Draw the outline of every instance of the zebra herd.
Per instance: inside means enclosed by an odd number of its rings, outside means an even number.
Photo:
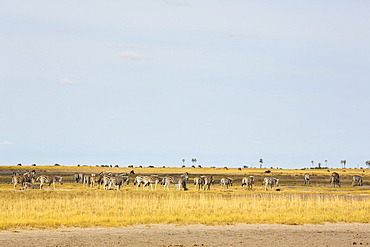
[[[63,177],[59,176],[47,175],[41,175],[36,178],[36,172],[37,171],[33,170],[31,171],[27,171],[22,174],[18,172],[13,172],[12,178],[12,182],[14,190],[16,190],[16,188],[17,184],[21,184],[21,190],[28,189],[34,189],[38,187],[33,183],[38,180],[41,184],[37,186],[41,189],[42,189],[44,184],[47,184],[49,188],[52,183],[55,190],[55,183],[58,182],[63,185]]]
[[[98,174],[74,173],[73,177],[74,183],[80,183],[92,188],[102,188],[106,190],[123,190],[124,185],[129,184],[131,175],[136,175],[133,170],[129,173],[124,173],[114,174],[111,172],[101,172]],[[155,175],[141,175],[137,176],[132,180],[137,190],[141,185],[143,189],[148,189],[149,187],[153,190],[157,190],[158,184],[163,185],[164,190],[169,190],[170,184],[175,184],[177,190],[188,190],[187,186],[187,182],[189,179],[189,173],[185,172],[184,174],[178,175],[167,175],[163,176]],[[51,184],[55,190],[56,183],[63,184],[63,176],[47,175],[41,175],[36,178],[36,171],[34,170],[22,173],[14,172],[11,180],[15,191],[17,184],[21,184],[21,190],[28,189],[43,189],[45,184],[50,188]],[[203,176],[198,176],[193,179],[195,190],[199,191],[201,190],[208,191],[215,182],[214,175],[201,175]],[[265,190],[273,190],[274,187],[279,187],[279,179],[274,177],[264,177],[262,184]],[[244,176],[241,181],[241,185],[243,190],[247,189],[251,190],[255,182],[254,176]],[[232,186],[235,181],[232,177],[225,177],[220,179],[220,190],[226,189],[227,190]],[[340,177],[337,172],[333,172],[330,176],[330,183],[335,187],[341,187]],[[363,186],[363,180],[361,176],[355,175],[352,178],[352,186]],[[307,173],[303,175],[304,185],[310,185],[310,175]],[[40,185],[35,185],[34,182],[40,182]]]

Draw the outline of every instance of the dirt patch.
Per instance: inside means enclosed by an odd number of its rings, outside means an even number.
[[[297,225],[275,225],[253,224],[242,224],[222,226],[186,225],[188,226],[160,225],[142,226],[115,228],[89,228],[85,229],[77,228],[68,228],[53,230],[38,230],[28,231],[24,230],[10,231],[4,231],[0,232],[0,240],[1,246],[50,246],[57,247],[87,246],[91,247],[98,246],[182,246],[366,246],[370,245],[370,224],[354,224]]]

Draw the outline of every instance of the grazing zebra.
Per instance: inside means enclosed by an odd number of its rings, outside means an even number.
[[[356,183],[358,186],[362,186],[363,182],[363,180],[361,176],[354,175],[352,178],[352,186],[355,186]]]
[[[214,182],[214,178],[211,174],[211,176],[201,176],[201,177],[203,181],[203,190],[210,190],[211,183],[212,185]]]
[[[14,187],[14,191],[16,188],[16,186],[18,183],[21,184],[21,189],[25,188],[24,187],[24,183],[26,182],[30,183],[34,183],[36,174],[36,172],[35,170],[28,172],[26,172],[21,175],[15,175],[20,173],[13,173],[12,179],[12,183]]]
[[[112,189],[116,190],[120,190],[123,189],[124,184],[126,181],[124,177],[120,176],[116,177],[110,177],[109,181],[108,190],[110,190],[113,184],[114,188]]]
[[[308,184],[306,185],[310,184],[310,176],[307,172],[305,175],[304,173],[304,184]]]
[[[36,180],[36,181],[40,181],[40,190],[41,190],[44,184],[48,184],[48,188],[50,188],[50,185],[53,184],[54,191],[55,189],[55,183],[58,182],[62,185],[63,183],[63,177],[59,176],[54,176],[44,175],[40,175]]]
[[[265,190],[267,190],[267,188],[269,185],[272,191],[273,186],[274,187],[279,187],[279,179],[271,177],[265,177],[263,183],[265,186]]]
[[[189,189],[186,186],[186,182],[188,179],[188,174],[187,172],[179,176],[167,176],[163,178],[162,182],[164,185],[164,189],[170,190],[169,189],[170,182],[171,183],[176,184],[177,191],[181,189],[181,186],[184,190],[185,191]]]
[[[227,189],[228,189],[230,185],[231,187],[233,183],[233,179],[229,177],[227,178],[222,178],[220,181],[220,190],[222,190],[225,186],[226,188]]]
[[[250,176],[248,177],[244,177],[242,180],[242,189],[246,190],[245,189],[246,186],[248,189],[252,189],[254,182],[254,176]]]
[[[338,187],[342,186],[340,184],[340,177],[338,173],[334,172],[333,172],[330,177],[330,184],[333,184],[334,188],[337,186]]]

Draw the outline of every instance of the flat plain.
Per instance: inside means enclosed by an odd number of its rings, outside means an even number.
[[[369,245],[370,222],[370,173],[368,169],[328,169],[285,170],[281,169],[225,168],[144,168],[70,167],[25,167],[3,166],[0,169],[0,192],[1,196],[0,215],[0,241],[7,246],[20,246],[23,241],[28,241],[27,246],[36,246],[38,241],[42,241],[41,246],[97,246],[100,240],[111,246],[249,246],[261,246],[267,243],[289,246],[336,246]],[[88,174],[110,171],[114,173],[130,172],[132,169],[136,173],[129,178],[133,181],[136,175],[178,175],[188,171],[190,177],[187,183],[188,191],[177,191],[173,184],[168,192],[160,184],[156,190],[137,188],[131,183],[117,191],[94,188],[73,182],[73,173],[80,172]],[[50,188],[42,189],[19,190],[20,186],[15,190],[10,182],[13,171],[23,172],[29,170],[35,170],[37,174],[50,174],[63,176],[65,183],[56,185],[56,190]],[[194,177],[202,175],[214,176],[215,182],[209,191],[198,190],[192,185]],[[280,186],[266,191],[262,185],[263,178],[269,176],[279,178]],[[252,174],[256,178],[253,190],[242,190],[241,179]],[[340,173],[342,186],[335,188],[329,184],[329,176],[334,171]],[[234,179],[233,186],[228,189],[219,187],[219,182],[222,177],[230,177]],[[352,186],[351,179],[353,175],[361,175],[364,180],[363,186]],[[311,175],[310,185],[303,185],[303,176],[306,172]]]

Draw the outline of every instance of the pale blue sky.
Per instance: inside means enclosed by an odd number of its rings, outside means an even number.
[[[263,158],[267,167],[300,168],[328,160],[328,167],[339,167],[341,159],[346,159],[349,167],[364,166],[364,161],[370,159],[369,145],[370,135],[368,108],[370,104],[370,1],[266,1],[226,0],[204,1],[167,0],[129,1],[108,0],[104,1],[46,1],[0,1],[0,116],[0,164],[101,164],[179,166],[183,157],[189,166],[193,157],[204,166],[227,166],[258,165],[259,158]]]

